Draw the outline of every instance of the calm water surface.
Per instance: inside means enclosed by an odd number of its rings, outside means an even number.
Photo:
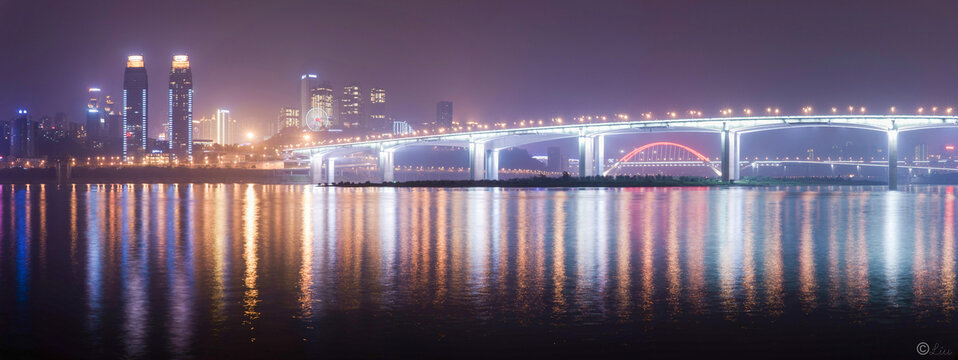
[[[653,357],[678,357],[734,354],[750,357],[828,355],[913,357],[920,341],[958,351],[955,187],[917,187],[897,192],[865,187],[601,189],[587,190],[412,189],[346,189],[273,185],[0,185],[0,358],[189,358],[380,357],[489,354],[508,357],[551,355]]]

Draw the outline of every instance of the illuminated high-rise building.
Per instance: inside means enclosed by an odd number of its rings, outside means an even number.
[[[335,102],[334,91],[331,85],[328,81],[325,81],[311,89],[310,102],[310,108],[315,108],[324,110],[329,118],[331,123],[335,124],[336,115],[334,114],[335,108]],[[306,114],[301,114],[301,118],[305,119]],[[300,124],[305,125],[305,121]]]
[[[102,111],[106,121],[106,132],[105,136],[108,137],[112,144],[115,144],[120,141],[123,135],[122,112],[116,104],[110,95],[106,95]],[[115,145],[111,145],[112,149],[116,149]]]
[[[295,126],[300,126],[300,124],[305,124],[305,119],[306,113],[310,110],[311,106],[312,91],[317,85],[319,81],[317,74],[303,74],[301,77],[301,89],[300,118],[298,124]]]
[[[26,110],[18,110],[17,117],[13,121],[10,127],[10,150],[9,155],[15,158],[34,158],[38,156],[37,152],[38,148],[39,138],[38,123],[31,121]]]
[[[194,120],[194,138],[198,140],[204,140],[213,141],[216,137],[216,119],[215,115],[211,116],[203,116],[198,120]]]
[[[363,106],[362,108],[363,98],[361,88],[357,83],[353,83],[344,87],[343,95],[341,103],[340,122],[341,120],[343,128],[355,128],[361,125],[363,117]]]
[[[386,93],[385,89],[379,88],[371,88],[369,98],[369,109],[368,107],[369,119],[367,128],[379,132],[387,132],[392,124],[387,120],[386,109]]]
[[[437,105],[437,110],[436,121],[434,125],[442,127],[449,127],[453,125],[453,103],[450,101],[440,101]]]
[[[169,120],[170,132],[168,136],[171,161],[190,162],[192,154],[192,131],[193,92],[192,75],[188,55],[175,55],[172,62],[170,77],[169,98]]]
[[[234,137],[235,127],[235,121],[231,118],[229,109],[217,109],[215,116],[215,128],[216,134],[213,139],[214,143],[223,144],[233,144],[237,141]]]
[[[129,160],[128,155],[143,155],[147,150],[148,119],[147,112],[147,77],[143,55],[132,55],[128,57],[124,74],[122,104],[122,150],[125,161]]]
[[[101,109],[103,104],[102,92],[100,88],[93,87],[88,89],[89,97],[88,104],[88,108],[97,109]]]
[[[301,117],[300,110],[294,107],[282,107],[279,113],[275,133],[279,132],[286,128],[292,127],[296,127]]]
[[[100,141],[105,134],[105,115],[102,108],[102,93],[100,88],[88,88],[89,100],[87,106],[85,129],[87,135],[88,143],[92,143]]]

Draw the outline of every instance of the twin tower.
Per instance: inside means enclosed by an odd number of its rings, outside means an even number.
[[[168,128],[166,136],[168,143],[166,151],[170,154],[170,164],[187,164],[192,161],[193,133],[193,93],[192,76],[188,55],[174,55],[169,77],[168,104]],[[123,104],[123,122],[125,130],[123,136],[123,153],[125,162],[136,162],[154,150],[162,150],[158,147],[150,146],[148,139],[148,81],[143,55],[129,55],[125,69],[122,98]]]

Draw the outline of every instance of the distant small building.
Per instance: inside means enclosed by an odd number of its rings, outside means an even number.
[[[442,127],[450,127],[454,124],[453,119],[453,103],[450,101],[441,101],[437,103],[436,121],[435,121],[434,125]]]
[[[548,159],[547,162],[547,170],[556,172],[565,170],[563,168],[564,161],[561,157],[561,149],[557,146],[550,146],[547,150]]]
[[[393,121],[393,135],[403,135],[408,134],[413,132],[412,126],[405,121]]]

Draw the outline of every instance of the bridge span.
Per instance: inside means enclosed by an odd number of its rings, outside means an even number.
[[[317,183],[334,183],[336,158],[359,152],[372,152],[378,154],[379,166],[383,182],[394,181],[394,154],[397,150],[411,146],[452,146],[468,148],[470,176],[473,180],[498,180],[498,152],[507,148],[556,139],[578,138],[579,172],[581,176],[592,176],[605,173],[604,139],[608,135],[649,132],[715,132],[721,138],[721,164],[719,172],[723,181],[730,182],[740,178],[739,154],[741,135],[754,132],[802,127],[821,127],[854,128],[887,133],[888,149],[887,163],[889,189],[897,188],[898,148],[898,133],[922,129],[958,127],[958,116],[918,115],[808,115],[803,116],[762,116],[619,121],[589,122],[577,122],[534,127],[500,128],[467,132],[442,133],[323,144],[316,143],[299,145],[283,150],[289,154],[309,157],[312,180]]]

